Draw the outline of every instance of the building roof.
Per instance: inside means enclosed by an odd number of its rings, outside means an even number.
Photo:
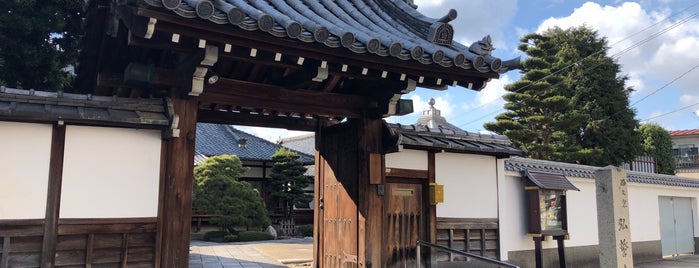
[[[668,131],[670,135],[670,136],[674,137],[679,136],[686,136],[699,135],[699,129],[692,129],[688,130],[678,130]]]
[[[428,102],[429,106],[415,124],[410,125],[392,124],[388,124],[390,131],[397,139],[397,144],[418,149],[434,149],[455,152],[475,153],[479,154],[492,155],[499,157],[508,157],[514,155],[520,156],[524,154],[522,150],[511,145],[509,139],[503,135],[477,133],[465,131],[449,123],[445,118],[441,116],[441,110],[434,108],[435,100],[431,98]]]
[[[282,146],[237,129],[229,125],[224,125],[204,123],[197,123],[195,154],[195,164],[198,164],[206,160],[206,157],[225,154],[237,155],[241,160],[256,161],[272,161],[272,155],[278,151]],[[299,161],[305,164],[311,164],[315,162],[313,156],[291,149],[299,154]]]
[[[454,28],[448,22],[456,18],[457,12],[452,9],[440,19],[429,18],[416,11],[413,6],[403,1],[389,0],[362,1],[356,0],[321,1],[313,0],[272,0],[268,1],[248,0],[217,1],[145,0],[151,7],[164,9],[185,18],[208,20],[216,24],[227,25],[249,31],[260,31],[279,38],[299,40],[306,43],[318,43],[331,48],[343,47],[355,53],[368,53],[405,60],[414,60],[424,64],[437,64],[441,66],[477,70],[481,72],[501,73],[519,67],[519,58],[504,62],[490,54],[494,49],[489,35],[469,46],[453,41]]]
[[[534,184],[542,189],[567,190],[574,190],[579,191],[579,189],[572,184],[565,176],[559,173],[553,173],[536,171],[526,170],[525,173],[526,177]]]
[[[486,134],[436,127],[434,128],[417,124],[413,125],[388,124],[389,128],[397,135],[397,143],[407,148],[444,150],[449,152],[470,153],[493,155],[499,157],[508,157],[512,155],[523,155],[523,151],[511,145],[509,139],[502,135]]]
[[[559,174],[569,177],[585,178],[594,179],[595,173],[600,167],[541,160],[519,157],[513,157],[505,161],[505,169],[510,171],[527,172],[535,171],[536,172],[545,172]],[[681,187],[699,188],[699,180],[669,175],[631,171],[626,171],[627,177],[629,182],[652,184]]]
[[[292,137],[282,138],[281,141],[281,145],[288,148],[310,155],[315,155],[315,134],[313,133],[306,134]]]
[[[52,92],[8,88],[3,86],[0,89],[0,116],[9,119],[39,121],[61,121],[77,123],[102,124],[106,123],[129,126],[150,126],[161,127],[170,125],[166,102],[162,99],[143,99],[123,98]]]

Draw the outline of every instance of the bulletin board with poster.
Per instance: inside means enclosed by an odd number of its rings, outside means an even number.
[[[567,218],[566,195],[567,190],[579,190],[562,175],[553,173],[549,173],[534,171],[527,171],[526,174],[528,179],[525,186],[528,201],[529,213],[529,233],[541,235],[565,235],[568,233],[567,226]]]

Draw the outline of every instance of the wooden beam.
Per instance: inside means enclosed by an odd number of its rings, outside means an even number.
[[[117,12],[122,19],[122,20],[129,30],[130,34],[134,34],[137,36],[148,39],[152,37],[155,30],[155,26],[158,20],[154,18],[135,15],[128,7],[122,5],[116,8]]]
[[[310,67],[304,70],[298,70],[282,77],[276,81],[272,81],[271,84],[279,85],[289,89],[298,89],[305,88],[308,84],[313,83],[318,83],[323,81],[327,79],[328,75],[328,69],[319,67]]]
[[[339,121],[334,120],[298,117],[293,117],[273,115],[266,115],[246,113],[221,111],[205,110],[199,109],[197,122],[233,125],[240,125],[264,127],[283,128],[290,130],[307,131],[312,132],[317,130],[318,126],[324,127],[333,125],[339,123]]]
[[[405,169],[403,168],[394,168],[390,167],[385,170],[386,176],[405,178],[424,179],[428,179],[428,170]]]
[[[4,236],[2,237],[3,241],[2,251],[0,257],[0,268],[9,268],[9,259],[10,245],[10,241],[11,237],[9,236]]]
[[[426,210],[424,213],[426,219],[427,229],[426,227],[427,232],[426,237],[431,244],[436,244],[437,217],[436,216],[436,205],[431,205],[427,202],[425,202]],[[428,183],[436,183],[436,156],[434,151],[428,151]],[[429,200],[429,190],[424,188],[423,201]],[[431,248],[428,252],[430,253],[428,260],[433,260],[433,256],[436,252],[434,248]],[[468,248],[468,234],[466,234],[466,243]]]
[[[367,97],[354,95],[295,90],[288,90],[278,86],[250,82],[231,79],[220,78],[216,84],[208,85],[199,99],[201,103],[212,103],[250,108],[264,108],[281,112],[294,112],[310,114],[328,117],[342,117],[357,118],[361,117],[377,107],[377,102]]]
[[[129,237],[128,233],[123,233],[122,236],[121,254],[121,258],[120,263],[121,268],[125,268],[127,267],[128,259]]]
[[[60,206],[62,182],[66,128],[64,124],[56,124],[53,126],[49,167],[48,189],[42,248],[41,257],[41,267],[54,267],[58,232],[58,222],[60,214]]]
[[[175,112],[179,117],[180,137],[167,139],[167,153],[165,181],[165,191],[163,195],[162,228],[158,237],[162,237],[160,267],[188,268],[189,250],[189,240],[191,219],[193,178],[193,162],[195,145],[197,110],[197,99],[189,97],[181,98],[174,97],[173,104]]]
[[[85,256],[85,267],[88,268],[92,268],[93,257],[94,247],[94,234],[90,233],[92,234],[88,234],[86,249]]]

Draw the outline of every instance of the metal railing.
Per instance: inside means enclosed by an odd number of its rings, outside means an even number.
[[[699,155],[695,154],[688,154],[690,155],[678,156],[674,156],[674,158],[675,164],[677,169],[688,168],[698,168],[699,166]]]
[[[475,254],[453,249],[444,246],[438,245],[423,241],[419,240],[415,243],[417,244],[416,249],[416,260],[417,268],[421,268],[421,246],[425,246],[438,249],[444,251],[465,256],[468,258],[473,258],[481,261],[500,266],[500,267],[519,268],[519,266],[511,264],[494,259],[482,256]]]

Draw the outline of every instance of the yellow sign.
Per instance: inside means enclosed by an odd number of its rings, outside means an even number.
[[[431,205],[435,205],[439,203],[443,203],[444,201],[444,194],[443,185],[441,185],[434,183],[430,183],[429,188],[429,195],[430,203]]]

